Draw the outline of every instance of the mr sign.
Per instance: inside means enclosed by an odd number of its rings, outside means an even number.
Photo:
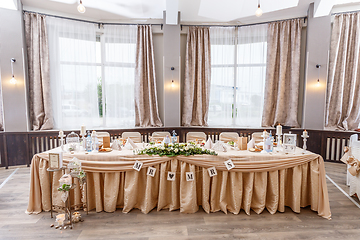
[[[194,181],[194,176],[193,172],[186,172],[186,180],[189,181]]]
[[[143,163],[138,161],[135,161],[134,166],[133,164],[133,169],[138,170],[136,171],[140,171],[143,165]]]
[[[154,177],[155,176],[156,168],[150,167],[148,167],[147,174],[149,176]]]
[[[224,163],[228,171],[229,170],[230,170],[235,167],[235,166],[231,159],[228,160],[224,162]]]
[[[168,172],[167,179],[169,181],[175,181],[175,172]]]
[[[207,169],[210,177],[216,176],[217,175],[217,171],[215,167],[212,167]]]

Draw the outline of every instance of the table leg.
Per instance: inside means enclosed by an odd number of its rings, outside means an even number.
[[[50,211],[51,215],[51,218],[53,218],[53,209],[52,194],[52,182],[51,173],[49,170],[48,174],[49,173],[50,188],[50,201],[51,207]]]

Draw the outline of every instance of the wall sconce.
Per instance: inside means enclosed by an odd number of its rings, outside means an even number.
[[[320,69],[321,65],[317,64],[316,67],[318,70],[318,76],[317,83],[320,84]]]
[[[77,10],[81,13],[85,13],[86,9],[82,3],[82,0],[80,0],[80,2],[78,6],[77,5]]]
[[[174,88],[175,87],[175,83],[173,79],[173,73],[172,71],[172,76],[171,87]],[[173,67],[171,67],[171,70],[173,71],[176,69]]]
[[[12,78],[10,80],[11,85],[12,84],[16,84],[17,82],[17,81],[14,77],[13,65],[16,61],[16,59],[15,58],[11,58],[11,66]]]

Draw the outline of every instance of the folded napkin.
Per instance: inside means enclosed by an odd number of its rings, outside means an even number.
[[[120,151],[122,149],[121,146],[122,145],[120,141],[121,140],[116,139],[116,141],[115,139],[111,145],[111,148],[114,150],[119,150]]]
[[[217,142],[216,142],[212,148],[212,150],[218,151],[227,152],[227,148],[224,143],[225,142],[219,141]]]
[[[254,148],[255,146],[255,138],[252,138],[247,145],[247,149]]]
[[[212,149],[214,145],[211,139],[212,138],[208,138],[208,139],[204,146],[205,149]]]
[[[137,148],[136,144],[129,138],[128,137],[126,144],[125,143],[125,148],[129,149],[130,150]]]

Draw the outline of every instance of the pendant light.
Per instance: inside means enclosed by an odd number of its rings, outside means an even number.
[[[260,7],[260,0],[258,2],[258,7],[255,13],[256,16],[258,17],[262,16],[263,12]]]
[[[80,2],[78,6],[77,5],[77,10],[81,13],[85,13],[86,9],[82,3],[82,0],[80,0]]]

